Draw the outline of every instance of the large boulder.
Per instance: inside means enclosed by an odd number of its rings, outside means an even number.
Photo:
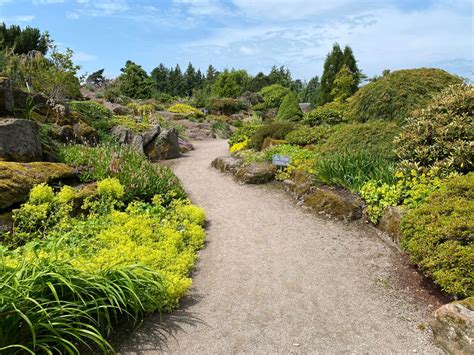
[[[144,146],[148,145],[151,141],[161,133],[161,129],[160,125],[156,124],[151,128],[141,134],[141,135],[143,139],[143,146]]]
[[[98,143],[99,139],[99,137],[97,131],[93,128],[83,121],[79,121],[73,125],[73,132],[75,141],[78,142],[85,144],[91,144],[93,145]]]
[[[216,158],[211,162],[211,166],[221,171],[222,172],[229,172],[233,173],[237,171],[242,165],[242,161],[241,159],[229,156],[221,156]]]
[[[450,354],[474,354],[474,297],[470,297],[464,300],[452,302],[437,309],[434,313],[434,320],[430,321],[435,341],[445,350]]]
[[[242,183],[251,184],[263,184],[268,182],[274,179],[276,172],[276,166],[266,162],[261,163],[252,163],[248,165],[243,166],[236,170],[235,175],[236,180]]]
[[[43,155],[39,133],[39,128],[37,123],[33,121],[21,119],[8,118],[4,119],[0,119],[0,161],[17,161],[22,162],[41,161]]]
[[[149,143],[144,149],[147,156],[152,160],[174,159],[180,157],[180,149],[179,144],[178,131],[174,128],[164,130]]]
[[[311,174],[296,170],[293,175],[291,179],[285,180],[284,183],[287,190],[297,199],[299,199],[305,195],[310,192],[311,188],[314,184],[314,178]]]
[[[312,192],[305,196],[304,201],[305,206],[319,213],[324,213],[341,220],[354,220],[362,218],[362,201],[357,197],[341,189],[332,188],[325,186],[319,186],[314,188]]]
[[[30,190],[33,186],[42,183],[48,183],[60,180],[69,179],[76,177],[74,170],[70,166],[60,163],[38,162],[27,163],[7,162],[0,162],[0,210],[5,209],[26,201]]]
[[[129,129],[125,127],[121,126],[115,126],[111,129],[111,133],[121,145],[127,145],[138,152],[143,153],[143,137],[140,135],[133,132]]]
[[[75,141],[75,137],[73,128],[71,125],[67,125],[61,126],[55,125],[52,130],[52,135],[55,140],[65,143],[70,143]]]

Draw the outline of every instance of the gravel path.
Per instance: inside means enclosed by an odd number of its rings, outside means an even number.
[[[164,328],[159,316],[152,317],[122,345],[122,354],[151,354],[164,352],[185,354],[272,353],[356,353],[403,354],[412,353],[435,354],[442,352],[431,343],[428,331],[422,329],[429,313],[428,304],[411,299],[410,293],[398,286],[393,275],[397,260],[396,252],[376,236],[371,228],[355,223],[348,225],[312,214],[295,205],[292,199],[282,190],[271,186],[250,186],[236,184],[230,176],[218,172],[210,167],[210,162],[217,156],[227,153],[226,141],[215,140],[196,143],[196,150],[176,161],[174,169],[188,191],[193,201],[205,209],[209,222],[207,245],[200,255],[190,295],[183,302],[182,307],[170,316],[163,316]]]

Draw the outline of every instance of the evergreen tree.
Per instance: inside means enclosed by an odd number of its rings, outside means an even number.
[[[170,71],[162,62],[160,65],[152,70],[151,74],[154,84],[156,90],[161,93],[168,93],[169,95],[169,81]]]
[[[192,94],[192,90],[197,86],[197,74],[195,69],[191,63],[190,61],[184,74],[185,92],[186,95],[189,96]]]
[[[219,74],[217,70],[211,65],[209,65],[207,71],[206,77],[206,81],[208,84],[212,84],[214,82],[218,75]]]
[[[357,90],[363,76],[360,70],[357,65],[357,63],[352,50],[349,46],[346,45],[343,52],[343,65],[347,66],[347,67],[353,78],[353,82],[350,90],[351,94],[350,96],[352,96]]]
[[[262,88],[270,85],[269,78],[263,72],[259,72],[256,76],[252,78],[249,84],[248,90],[252,92],[259,92]]]
[[[343,53],[339,45],[340,44],[335,43],[331,52],[327,56],[324,64],[323,73],[321,79],[320,88],[317,103],[318,105],[322,105],[326,103],[331,102],[333,98],[331,94],[333,83],[336,76],[343,64]]]
[[[170,71],[169,80],[169,94],[175,96],[185,96],[186,94],[186,83],[184,78],[180,67],[178,63],[174,69]]]
[[[316,76],[312,78],[311,78],[304,89],[302,95],[302,101],[305,102],[311,103],[312,107],[316,106],[319,94],[320,85],[319,78],[320,77]]]
[[[39,29],[30,27],[27,27],[23,29],[16,25],[12,25],[8,28],[3,22],[0,26],[0,51],[8,47],[18,54],[26,54],[31,51],[35,50],[41,52],[43,55],[47,53],[51,41],[47,32],[41,33]]]
[[[279,69],[275,66],[273,66],[268,76],[269,84],[270,85],[275,84],[279,84],[285,87],[290,88],[291,88],[292,84],[291,74],[289,70],[283,66],[282,65]]]
[[[94,88],[98,88],[102,86],[105,82],[106,80],[103,74],[104,73],[104,69],[101,69],[89,75],[86,79],[86,83]]]
[[[151,97],[153,89],[153,82],[144,69],[139,65],[129,60],[125,63],[125,67],[121,69],[122,74],[118,77],[119,87],[122,94],[128,97],[138,99],[146,99]]]
[[[211,92],[213,96],[222,97],[229,97],[233,98],[239,96],[241,92],[241,90],[235,78],[227,68],[223,72],[218,75],[211,87]]]
[[[356,76],[351,71],[345,63],[336,75],[331,92],[331,96],[333,97],[335,101],[341,102],[345,102],[347,98],[348,98],[354,94],[354,88],[356,81]]]
[[[279,108],[277,116],[277,120],[294,121],[298,121],[302,119],[303,113],[299,107],[298,100],[295,94],[291,92],[291,93],[287,94],[283,100]]]

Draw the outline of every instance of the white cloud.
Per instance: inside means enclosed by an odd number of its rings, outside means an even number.
[[[32,1],[33,5],[44,5],[53,4],[64,3],[64,0],[34,0]]]
[[[0,22],[12,23],[23,22],[30,22],[36,17],[32,15],[19,15],[17,16],[0,16]]]
[[[173,4],[177,6],[177,7],[184,6],[189,14],[193,16],[221,15],[230,15],[230,12],[223,6],[219,0],[173,0]]]
[[[74,60],[78,61],[79,62],[84,62],[93,61],[98,59],[97,56],[87,53],[79,51],[78,52],[74,52]]]
[[[92,1],[86,0],[77,0],[78,8],[74,9],[74,10],[67,13],[66,17],[70,19],[77,19],[83,16],[92,16],[96,17],[105,16],[111,16],[119,14],[124,12],[130,9],[130,7],[127,0],[96,0]]]

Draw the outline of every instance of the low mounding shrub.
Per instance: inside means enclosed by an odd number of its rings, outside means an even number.
[[[263,99],[263,103],[259,105],[256,109],[262,109],[279,108],[283,100],[287,94],[291,93],[291,90],[279,84],[272,84],[274,85],[267,86],[261,89],[260,93]]]
[[[203,117],[204,115],[202,111],[189,105],[185,104],[175,104],[168,109],[169,112],[182,114],[188,116],[199,117]]]
[[[323,124],[333,125],[341,123],[344,121],[344,114],[346,105],[341,103],[333,102],[316,108],[304,114],[303,123],[311,126],[315,126]]]
[[[277,122],[264,125],[257,129],[254,134],[250,138],[249,147],[256,150],[261,150],[264,140],[268,137],[273,139],[280,140],[284,139],[288,133],[292,131],[295,127],[294,123],[288,122]]]
[[[149,122],[137,120],[133,117],[129,116],[115,116],[110,120],[109,125],[112,126],[122,126],[127,128],[136,133],[140,133],[145,131],[151,128],[152,126]]]
[[[383,121],[372,121],[364,123],[341,124],[333,127],[329,136],[323,143],[317,146],[316,150],[323,154],[353,153],[357,154],[361,152],[382,157],[388,159],[394,159],[395,155],[393,151],[395,146],[393,142],[399,131],[398,125],[392,122],[388,123]]]
[[[80,112],[87,120],[89,124],[93,124],[96,121],[105,121],[109,119],[113,116],[112,112],[100,104],[94,101],[71,101],[70,106],[71,110]]]
[[[263,125],[257,124],[244,124],[243,126],[238,128],[230,137],[228,143],[230,147],[236,144],[236,143],[240,143],[250,139],[249,138]]]
[[[241,100],[237,99],[229,98],[211,98],[209,104],[209,109],[214,112],[218,112],[218,114],[225,115],[231,115],[239,112],[243,110],[247,107],[246,103]]]
[[[121,184],[125,186],[125,194],[124,201],[129,202],[135,199],[149,201],[154,195],[159,194],[165,197],[168,203],[173,198],[185,198],[185,193],[177,178],[169,168],[158,164],[153,164],[144,156],[127,147],[122,147],[110,145],[103,145],[95,147],[88,147],[80,145],[72,145],[61,148],[59,154],[59,159],[67,164],[82,168],[80,177],[82,181],[88,181],[99,180],[111,177],[117,178]]]
[[[104,353],[115,352],[105,338],[117,324],[130,320],[139,323],[145,313],[170,310],[176,307],[180,298],[186,293],[191,284],[189,274],[193,267],[197,250],[203,246],[205,234],[203,226],[205,220],[204,211],[186,201],[174,199],[166,205],[165,195],[155,195],[150,203],[135,201],[126,206],[123,202],[125,188],[114,178],[97,182],[97,194],[84,200],[81,215],[71,215],[76,191],[67,185],[55,194],[46,184],[33,187],[28,202],[14,213],[15,226],[9,240],[14,243],[20,241],[27,243],[10,251],[0,245],[0,353],[61,353],[78,354],[93,343]],[[41,228],[31,228],[32,224]]]
[[[474,152],[473,148],[474,140],[474,87],[470,85],[454,85],[444,91],[425,109],[414,112],[408,119],[403,131],[396,141],[398,157],[407,163],[427,168],[434,167],[439,167],[444,170],[449,171],[468,172],[474,169]]]
[[[324,142],[328,138],[331,133],[331,127],[327,125],[320,125],[322,126],[310,127],[312,128],[304,127],[295,130],[288,133],[285,139],[288,143],[296,145],[303,145],[301,146],[312,144],[320,144]]]
[[[363,184],[370,180],[376,180],[382,182],[391,182],[393,179],[394,163],[389,160],[385,157],[372,153],[360,150],[358,151],[348,151],[344,153],[325,154],[317,159],[314,168],[316,178],[321,181],[328,184],[341,186],[346,188],[353,192],[357,192]]]
[[[303,113],[299,106],[297,97],[294,93],[290,93],[285,96],[279,108],[277,115],[277,119],[283,121],[300,121],[303,115]]]
[[[349,99],[348,118],[353,121],[364,122],[372,119],[393,120],[403,121],[413,110],[423,108],[436,95],[449,85],[462,83],[461,79],[441,69],[423,68],[418,69],[400,70],[385,75],[379,79],[364,86],[358,90],[354,96]]]
[[[408,251],[412,260],[424,274],[431,278],[447,293],[464,297],[474,295],[474,264],[473,260],[474,250],[474,241],[473,237],[474,225],[474,172],[467,175],[453,177],[447,180],[439,190],[431,194],[423,204],[416,208],[409,210],[402,220],[402,247]]]
[[[213,122],[211,126],[211,131],[214,137],[225,139],[229,138],[231,132],[229,124],[225,122],[221,122],[217,121],[218,122]]]

